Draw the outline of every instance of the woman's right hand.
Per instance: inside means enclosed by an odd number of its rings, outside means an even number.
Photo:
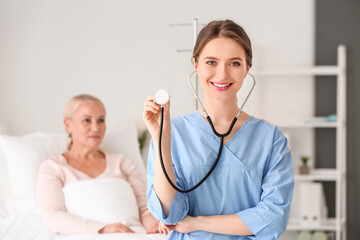
[[[147,128],[151,135],[153,139],[158,139],[159,137],[160,124],[161,112],[161,106],[153,101],[153,96],[148,96],[145,101],[144,106],[143,119],[145,123]],[[163,131],[163,135],[166,136],[170,136],[170,110],[169,112],[170,106],[170,102],[169,102],[164,105],[164,114]]]
[[[132,230],[127,226],[123,224],[119,223],[113,223],[115,224],[111,224],[105,225],[101,230],[100,228],[99,233],[121,233],[119,232],[126,233],[134,233],[134,231]]]

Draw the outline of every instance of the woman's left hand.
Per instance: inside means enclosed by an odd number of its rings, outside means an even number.
[[[141,222],[143,226],[146,230],[147,232],[145,233],[150,234],[159,233],[159,221],[153,217],[151,213],[149,211],[148,213],[141,217]]]
[[[183,220],[179,222],[175,225],[171,226],[171,230],[173,230],[182,233],[189,233],[195,231],[197,231],[195,222],[196,218],[197,217],[192,217],[188,215]]]

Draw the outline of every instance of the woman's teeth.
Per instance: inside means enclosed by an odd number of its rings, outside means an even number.
[[[221,84],[213,83],[213,85],[217,87],[221,87],[221,88],[230,86],[230,84]]]

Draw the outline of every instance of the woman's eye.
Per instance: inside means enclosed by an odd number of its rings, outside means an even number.
[[[214,61],[207,61],[206,64],[211,65],[215,65],[216,62]]]
[[[101,124],[99,123],[104,123],[105,121],[105,119],[98,119],[98,123]]]
[[[90,123],[92,121],[88,118],[86,119],[84,119],[83,122],[86,123]]]
[[[242,65],[238,62],[233,62],[232,61],[231,66],[239,66]]]

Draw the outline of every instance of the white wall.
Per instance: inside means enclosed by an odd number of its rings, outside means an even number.
[[[172,96],[172,116],[194,111],[193,97],[187,83],[187,77],[192,70],[190,53],[177,53],[177,49],[190,49],[192,45],[192,27],[170,27],[169,24],[191,22],[195,16],[203,24],[211,20],[229,18],[241,24],[247,31],[254,45],[254,69],[277,66],[306,66],[313,63],[314,43],[314,0],[300,0],[290,1],[284,0],[266,1],[225,0],[220,2],[216,0],[199,1],[185,0],[126,1],[110,0],[101,1],[89,0],[16,0],[0,0],[0,122],[5,123],[8,133],[16,135],[37,131],[57,133],[63,132],[62,121],[62,110],[65,103],[71,96],[81,93],[94,94],[104,101],[108,112],[108,129],[130,121],[142,122],[142,108],[145,97],[161,87],[169,90]],[[255,95],[251,98],[247,109],[252,113],[261,117],[267,116],[274,106],[269,107],[263,100],[265,96],[277,102],[283,99],[273,95],[280,95],[282,86],[276,86],[275,94],[270,95],[271,84],[259,84]],[[301,86],[311,95],[312,85]],[[281,117],[283,113],[274,113]],[[298,85],[290,82],[293,87]]]
[[[63,133],[62,118],[63,106],[72,95],[83,93],[90,93],[100,98],[106,104],[108,129],[129,122],[142,123],[142,110],[145,97],[152,94],[160,87],[168,89],[172,96],[172,116],[184,114],[194,111],[194,100],[187,82],[188,75],[192,72],[191,53],[178,53],[176,49],[192,49],[192,27],[169,27],[174,23],[191,23],[196,16],[202,24],[214,19],[232,19],[241,24],[249,34],[253,44],[254,55],[253,70],[276,67],[299,66],[308,66],[314,63],[314,0],[258,0],[254,1],[242,0],[184,0],[180,1],[170,0],[136,1],[100,0],[0,0],[0,120],[6,127],[8,134],[18,135],[39,131],[58,133]],[[312,116],[313,112],[313,86],[311,78],[272,78],[258,78],[257,87],[245,110],[254,115],[274,122],[284,119]],[[312,130],[298,132],[290,135],[295,163],[300,154],[312,154]]]

